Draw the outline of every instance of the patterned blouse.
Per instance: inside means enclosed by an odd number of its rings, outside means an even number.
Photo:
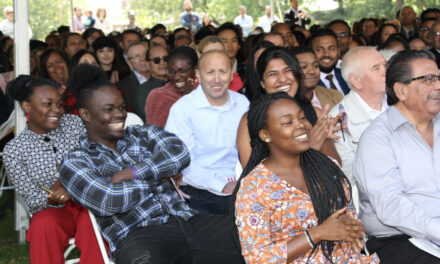
[[[261,163],[242,180],[236,199],[236,224],[238,228],[242,252],[247,263],[287,263],[287,243],[291,238],[301,234],[305,230],[317,225],[318,221],[309,195],[297,189],[270,171]],[[360,254],[351,255],[347,241],[335,246],[332,256],[334,263],[379,263],[379,258],[375,255],[368,257]],[[317,250],[307,262],[312,249],[291,263],[308,263],[312,264],[330,263],[324,256],[321,250]],[[357,218],[353,204],[348,205],[350,215]]]
[[[79,143],[79,137],[86,131],[81,119],[77,116],[65,114],[56,129],[46,134],[37,134],[31,131],[27,125],[21,134],[6,145],[4,151],[4,162],[6,170],[12,182],[17,193],[21,194],[25,199],[30,212],[32,214],[52,206],[47,204],[47,193],[40,187],[45,186],[49,188],[59,179],[58,168],[64,156],[76,147]]]

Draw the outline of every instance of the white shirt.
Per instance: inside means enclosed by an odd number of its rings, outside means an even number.
[[[200,84],[194,91],[178,100],[171,108],[165,129],[177,135],[185,144],[188,148],[191,155],[191,162],[189,166],[182,171],[183,175],[182,185],[187,184],[199,189],[203,189],[215,194],[225,196],[222,192],[225,185],[229,182],[230,178],[235,177],[235,166],[239,159],[235,143],[238,126],[241,118],[244,113],[248,111],[249,102],[244,95],[228,90],[228,100],[225,105],[218,107],[211,106],[204,93]]]
[[[384,96],[381,112],[373,109],[352,89],[350,93],[345,96],[342,101],[330,110],[329,114],[334,117],[338,115],[342,109],[345,111],[347,120],[346,124],[347,128],[343,130],[344,135],[340,130],[337,134],[340,138],[334,141],[336,149],[341,158],[342,164],[342,170],[349,180],[351,184],[354,184],[354,178],[352,174],[352,165],[353,161],[359,141],[363,132],[376,117],[387,109],[386,97]]]
[[[9,19],[4,19],[4,20],[0,22],[0,31],[4,34],[2,35],[8,36],[13,39],[14,39],[14,23],[8,20]],[[33,35],[33,33],[30,27],[29,28],[29,39],[31,39]]]
[[[382,237],[405,234],[431,245],[440,251],[440,142],[440,118],[439,114],[432,120],[434,132],[434,143],[432,149],[415,128],[414,124],[407,120],[396,107],[392,106],[379,116],[365,131],[360,141],[353,166],[353,172],[359,189],[360,199],[360,215],[366,229],[367,235]]]
[[[243,18],[241,15],[237,16],[234,20],[234,24],[237,24],[241,26],[243,32],[243,36],[246,37],[247,37],[251,30],[253,26],[253,18],[250,16],[245,14]]]
[[[333,76],[333,82],[335,85],[338,91],[341,92],[342,95],[344,95],[344,93],[339,83],[337,78],[336,78],[334,70],[331,71],[333,72],[328,73],[320,72],[320,78],[323,83],[324,83],[327,88],[331,87],[330,84],[329,80],[326,79],[326,76],[330,74],[334,75]]]
[[[273,18],[266,16],[268,15],[264,15],[259,19],[259,23],[258,25],[263,28],[264,32],[269,33],[271,29],[271,26],[274,21],[278,23],[280,21],[278,17],[276,15],[272,17]]]
[[[140,85],[146,82],[147,80],[148,82],[148,79],[142,75],[138,73],[134,70],[133,71],[133,72],[137,79]]]

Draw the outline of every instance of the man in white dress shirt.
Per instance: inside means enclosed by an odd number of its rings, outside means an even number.
[[[389,60],[386,78],[386,86],[387,100],[390,107],[370,124],[361,137],[353,165],[353,169],[360,195],[360,215],[369,238],[367,245],[370,253],[376,252],[383,263],[409,264],[440,263],[440,164],[438,160],[440,156],[439,134],[440,130],[440,92],[439,71],[433,55],[426,51],[416,51],[412,50],[399,52]]]
[[[259,20],[259,26],[262,27],[265,33],[269,33],[271,29],[272,25],[272,23],[277,22],[277,23],[280,21],[278,17],[278,16],[272,14],[271,9],[271,8],[268,4],[265,8],[265,13]]]
[[[191,164],[183,171],[182,190],[191,197],[186,201],[193,208],[203,213],[222,214],[228,214],[230,197],[236,185],[235,168],[238,158],[238,152],[235,145],[236,135],[239,122],[242,116],[248,109],[249,103],[244,95],[228,90],[233,75],[231,59],[225,51],[213,50],[202,54],[199,60],[196,76],[201,83],[195,90],[179,99],[171,108],[165,129],[177,135],[189,149],[191,156]]]
[[[246,14],[246,8],[242,5],[240,5],[239,8],[239,16],[237,16],[234,20],[234,24],[239,25],[241,26],[244,38],[245,37],[247,37],[251,31],[251,30],[253,26],[253,18],[250,16]]]

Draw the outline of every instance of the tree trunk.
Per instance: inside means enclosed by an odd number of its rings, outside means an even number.
[[[402,9],[403,1],[401,0],[397,0],[396,3],[396,11],[398,11]]]
[[[276,2],[276,4],[278,12],[279,17],[281,22],[284,22],[284,19],[283,12],[282,12],[279,0],[275,0]]]
[[[344,7],[343,9],[343,0],[337,0],[338,2],[338,9],[341,11],[343,11]]]
[[[419,4],[420,11],[421,10],[425,9],[424,8],[424,5],[423,0],[418,0]]]

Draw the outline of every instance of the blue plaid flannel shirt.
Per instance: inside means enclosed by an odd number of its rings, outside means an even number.
[[[155,126],[149,126],[131,126],[125,130],[124,137],[117,142],[117,152],[99,143],[88,141],[87,135],[83,135],[80,139],[80,146],[64,158],[60,168],[60,180],[72,199],[93,212],[96,217],[102,234],[109,243],[110,251],[114,254],[120,241],[126,237],[129,232],[137,228],[152,225],[160,225],[166,223],[171,215],[187,220],[197,213],[179,198],[175,189],[169,181],[160,181],[178,173],[190,164],[190,155],[184,143],[175,135]],[[116,183],[110,183],[111,176],[129,166],[133,166],[140,179]]]

